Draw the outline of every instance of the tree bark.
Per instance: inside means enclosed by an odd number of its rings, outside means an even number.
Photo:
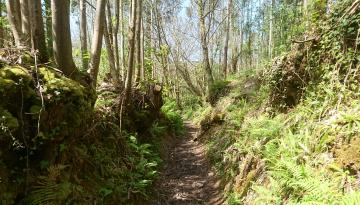
[[[115,0],[115,26],[113,35],[114,49],[115,65],[117,73],[117,78],[119,79],[120,72],[119,72],[121,68],[120,64],[119,49],[118,37],[120,24],[120,0]]]
[[[31,44],[33,49],[38,51],[38,57],[39,61],[43,63],[48,61],[48,57],[47,50],[45,34],[43,21],[41,0],[33,0],[33,5],[29,5],[31,9],[32,7],[31,18],[31,38],[32,36]]]
[[[0,25],[0,48],[4,47],[4,26],[1,22]],[[0,0],[0,17],[2,17],[3,3],[3,2],[4,1]]]
[[[228,50],[229,42],[230,30],[230,26],[232,11],[232,0],[228,0],[227,17],[227,21],[225,33],[226,37],[225,35],[224,50],[224,55],[223,60],[222,67],[224,78],[228,77],[227,76],[228,58]]]
[[[125,34],[124,17],[124,4],[123,0],[120,0],[120,9],[119,7],[120,13],[120,28],[121,32],[120,37],[120,68],[119,68],[121,71],[122,81],[125,82],[126,78],[125,66],[124,61],[125,63]]]
[[[142,15],[142,0],[138,0],[137,12],[136,23],[136,49],[135,47],[136,53],[136,68],[137,72],[136,77],[136,81],[135,79],[136,84],[140,83],[141,77],[141,64],[142,66],[141,57],[141,33]]]
[[[53,47],[55,61],[59,68],[65,75],[71,78],[76,78],[78,71],[74,63],[72,55],[72,46],[70,30],[70,0],[61,0],[63,1],[55,0],[51,0],[52,21],[52,25]]]
[[[269,23],[270,21],[269,30],[269,35],[268,50],[269,54],[268,52],[268,56],[271,60],[272,59],[273,53],[273,20],[274,22],[273,12],[275,4],[275,0],[272,0],[270,12],[270,18]]]
[[[53,45],[52,28],[52,24],[51,7],[51,0],[44,0],[45,6],[45,17],[46,35],[46,40],[48,51],[49,58],[52,58],[53,56]]]
[[[104,39],[107,51],[107,54],[109,66],[111,78],[112,82],[116,85],[119,85],[119,77],[117,74],[117,70],[116,70],[114,53],[113,48],[110,41],[111,37],[111,34],[109,33],[107,23],[105,17],[104,26]]]
[[[86,4],[85,0],[79,0],[80,12],[80,36],[81,46],[82,64],[83,70],[87,70],[89,62],[88,61],[89,57],[87,41],[88,41],[87,32],[87,11]]]
[[[125,86],[125,97],[124,102],[126,106],[129,102],[129,98],[131,93],[132,81],[134,67],[134,63],[135,37],[135,32],[136,22],[135,22],[137,14],[136,10],[137,6],[137,0],[132,0],[131,3],[131,15],[129,23],[129,34],[128,39],[129,45],[128,64],[127,74]]]
[[[29,6],[34,6],[29,4],[29,0],[20,0],[21,18],[21,28],[24,40],[25,45],[29,47],[31,46],[31,34],[30,19]]]
[[[207,83],[208,89],[209,91],[210,86],[213,84],[214,80],[211,67],[210,66],[209,55],[207,37],[207,32],[205,22],[205,18],[206,18],[204,10],[204,4],[203,0],[198,0],[197,4],[198,4],[199,21],[200,33],[200,37],[202,50],[203,60],[203,66],[206,76]]]
[[[21,38],[22,34],[21,27],[21,19],[19,18],[19,14],[21,13],[17,5],[18,5],[19,2],[16,0],[7,0],[6,3],[7,13],[8,19],[12,33],[14,38],[15,44],[17,47],[22,46],[22,42]]]
[[[94,32],[92,42],[90,63],[88,72],[90,75],[92,82],[92,86],[96,87],[98,72],[99,72],[99,68],[101,53],[102,41],[104,29],[105,16],[105,12],[106,0],[97,0],[96,11],[94,25]]]

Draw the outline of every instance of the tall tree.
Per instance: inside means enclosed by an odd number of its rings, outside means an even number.
[[[31,10],[31,37],[31,41],[32,49],[37,50],[38,52],[40,62],[47,62],[48,58],[46,42],[42,13],[42,7],[41,0],[33,0],[33,4],[28,6],[30,6]]]
[[[45,11],[45,18],[46,36],[46,42],[48,50],[48,53],[49,57],[53,57],[53,45],[52,28],[52,22],[51,5],[51,0],[44,0],[45,7],[44,5]]]
[[[51,2],[52,20],[53,48],[55,61],[59,68],[66,76],[70,77],[75,78],[78,71],[74,63],[72,55],[72,46],[70,28],[70,0],[61,0],[63,1],[56,0],[52,0]]]
[[[79,0],[80,16],[80,40],[81,46],[82,64],[83,70],[87,70],[88,68],[88,61],[89,57],[88,53],[88,49],[87,40],[88,42],[87,33],[87,9],[85,0]]]
[[[137,12],[136,21],[136,49],[135,47],[136,53],[136,69],[137,71],[135,83],[139,83],[141,79],[142,66],[141,55],[141,43],[142,45],[141,37],[142,11],[142,0],[138,0]]]
[[[4,28],[3,22],[0,22],[0,48],[4,46],[3,43],[4,45],[4,31],[5,33]],[[3,11],[3,2],[4,1],[0,0],[0,18],[2,17]]]
[[[21,20],[20,15],[19,15],[21,12],[18,6],[20,5],[19,1],[17,0],[6,0],[6,4],[8,20],[9,20],[10,28],[11,28],[15,43],[16,46],[21,46],[22,44],[22,39]]]
[[[214,80],[211,67],[210,64],[209,58],[208,39],[208,34],[205,20],[210,11],[206,12],[205,8],[206,6],[206,2],[208,1],[201,0],[197,0],[196,4],[198,8],[200,36],[201,45],[202,49],[203,66],[206,76],[206,77],[208,88],[213,84]],[[210,10],[212,9],[211,7]]]
[[[271,0],[270,12],[269,27],[269,33],[268,50],[268,56],[271,60],[273,53],[273,33],[274,33],[273,29],[274,19],[273,15],[275,4],[275,0]]]
[[[120,65],[119,69],[121,70],[122,80],[124,83],[126,79],[125,64],[125,34],[124,17],[124,1],[122,0],[120,0],[119,5],[120,8],[119,9],[120,15],[119,13],[120,19],[120,29],[121,33],[120,34],[120,55],[119,62],[120,60]]]
[[[119,84],[119,80],[118,72],[117,72],[115,59],[114,50],[111,41],[112,36],[111,36],[109,27],[113,26],[109,23],[107,22],[112,20],[111,19],[110,13],[109,11],[109,16],[108,21],[105,17],[104,20],[104,30],[103,35],[104,33],[104,39],[107,51],[107,54],[109,66],[110,71],[111,79],[115,85],[117,85]],[[110,9],[109,5],[109,1],[108,4],[108,9]]]
[[[23,36],[24,39],[23,39],[26,46],[30,47],[31,43],[31,30],[30,19],[29,7],[34,5],[30,5],[28,0],[20,0],[21,18],[21,28]]]
[[[98,72],[99,72],[99,68],[102,43],[104,28],[105,16],[105,12],[106,0],[97,0],[96,9],[95,19],[94,24],[94,31],[91,48],[91,55],[88,73],[89,73],[92,81],[92,86],[96,87]]]
[[[113,37],[114,46],[115,62],[116,69],[118,73],[116,74],[118,75],[117,78],[119,79],[120,75],[119,77],[120,72],[119,72],[121,68],[120,69],[119,48],[118,37],[120,25],[120,0],[115,0],[115,23]]]
[[[230,28],[232,12],[232,0],[228,0],[227,13],[227,18],[226,16],[227,21],[225,31],[225,35],[224,50],[223,65],[222,63],[223,74],[226,79],[227,74],[228,60],[228,48],[229,44]]]
[[[131,12],[129,24],[129,34],[128,39],[129,45],[128,64],[126,80],[125,87],[125,98],[124,102],[126,106],[127,105],[129,101],[129,99],[131,92],[133,73],[134,69],[135,41],[136,21],[138,0],[131,0]]]

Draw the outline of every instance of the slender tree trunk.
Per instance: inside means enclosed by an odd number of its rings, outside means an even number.
[[[61,0],[63,1],[56,0],[52,0],[51,4],[52,16],[52,27],[53,45],[54,55],[55,61],[58,66],[60,70],[62,70],[65,75],[72,78],[76,78],[78,71],[74,63],[72,55],[72,46],[70,28],[70,0]]]
[[[88,42],[87,33],[87,16],[86,4],[85,0],[79,0],[80,12],[80,38],[81,46],[82,64],[83,70],[87,70],[89,62],[88,61],[89,58],[87,40]]]
[[[142,21],[141,26],[141,35],[140,39],[141,43],[140,49],[141,55],[141,79],[144,80],[145,80],[145,70],[144,66],[145,50],[145,38],[144,25],[144,21]]]
[[[210,66],[209,56],[208,49],[207,34],[205,22],[204,5],[203,0],[198,0],[199,23],[200,29],[200,35],[202,51],[203,59],[203,65],[206,76],[206,78],[208,86],[208,91],[210,87],[213,84],[214,80],[212,73],[212,70]]]
[[[111,34],[109,33],[107,23],[105,17],[104,26],[104,39],[107,51],[107,54],[109,66],[111,78],[112,82],[116,85],[119,85],[119,81],[115,64],[115,60],[113,48],[110,41],[111,37]]]
[[[45,6],[45,14],[46,14],[45,18],[46,34],[46,41],[48,50],[48,54],[51,59],[53,56],[53,45],[52,28],[52,24],[51,7],[51,0],[44,0]]]
[[[33,4],[31,5],[29,4],[30,7],[32,12],[31,11],[30,17],[31,15],[31,35],[32,39],[31,41],[32,47],[33,49],[38,51],[38,59],[43,63],[48,61],[47,47],[46,44],[45,32],[44,27],[42,13],[42,7],[41,0],[33,0]]]
[[[150,58],[152,59],[156,58],[154,56],[154,51],[155,44],[153,36],[153,31],[154,17],[153,0],[151,0],[150,17],[150,45],[151,51]],[[156,68],[153,63],[151,69],[151,78],[154,79],[156,78]]]
[[[29,6],[29,0],[20,0],[21,18],[21,27],[24,40],[25,45],[29,47],[30,47],[31,43],[31,32],[30,21]]]
[[[116,65],[116,57],[115,59],[116,54],[115,53],[113,44],[116,42],[112,41],[114,34],[114,32],[112,36],[112,22],[111,24],[112,17],[111,12],[108,10],[111,10],[110,3],[108,0],[107,5],[107,12],[108,16],[107,20],[105,17],[104,26],[104,38],[107,51],[108,63],[109,63],[110,73],[112,80],[112,81],[115,85],[119,85],[119,83],[118,79],[119,79],[117,70]]]
[[[107,14],[105,14],[105,18],[106,18],[108,19],[104,22],[107,22],[107,27],[108,29],[107,28],[110,38],[110,43],[113,48],[113,39],[112,37],[114,33],[113,30],[113,22],[112,24],[113,20],[112,15],[110,2],[114,2],[112,1],[107,1],[106,5],[107,9],[106,8],[107,13],[106,11]]]
[[[228,0],[227,17],[227,22],[225,30],[225,34],[224,51],[223,63],[222,64],[223,74],[226,79],[227,76],[227,68],[228,62],[227,64],[228,58],[228,48],[229,42],[230,30],[230,26],[232,11],[232,0]]]
[[[141,33],[142,15],[142,0],[138,0],[137,12],[136,23],[136,45],[135,51],[136,49],[136,70],[137,72],[136,77],[136,81],[135,79],[136,84],[140,83],[141,77]]]
[[[88,73],[89,73],[92,81],[92,87],[96,87],[98,72],[99,72],[99,68],[101,53],[102,41],[104,31],[105,13],[106,0],[97,0],[96,11],[94,25],[94,32],[92,40],[91,51],[91,55]]]
[[[0,23],[0,48],[4,47],[4,25],[3,27],[2,23]],[[3,1],[1,0],[0,1],[0,17],[2,17],[3,5]]]
[[[124,61],[125,63],[125,34],[124,17],[124,4],[123,0],[120,0],[120,31],[121,29],[120,38],[120,67],[121,71],[122,81],[125,82],[126,78],[125,66]]]
[[[129,101],[130,93],[131,95],[132,80],[134,67],[135,41],[136,21],[137,11],[136,13],[137,3],[138,0],[131,0],[131,14],[129,24],[129,34],[128,39],[129,45],[128,64],[127,74],[125,86],[125,97],[124,101],[125,105],[127,105]]]
[[[120,23],[120,0],[115,0],[115,26],[113,36],[114,49],[115,65],[117,73],[117,79],[119,79],[120,72],[119,72],[121,68],[120,64],[119,49],[119,45],[118,38]]]
[[[270,18],[269,23],[270,21],[269,30],[269,40],[268,49],[269,53],[268,56],[271,60],[273,56],[273,20],[274,22],[273,12],[275,4],[275,0],[272,0],[270,12]]]
[[[22,37],[21,24],[21,20],[18,15],[22,12],[18,9],[18,4],[17,0],[6,0],[6,4],[8,20],[11,28],[15,43],[16,46],[21,46],[22,44],[21,35]]]

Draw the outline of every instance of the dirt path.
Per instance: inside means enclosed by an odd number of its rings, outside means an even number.
[[[194,140],[196,134],[197,128],[190,123],[186,123],[187,135],[176,140],[170,149],[169,158],[166,163],[166,166],[159,181],[157,189],[155,192],[154,199],[151,203],[153,205],[219,205],[223,204],[223,199],[221,195],[221,191],[219,186],[219,182],[216,178],[214,173],[211,169],[211,167],[205,157],[205,153],[203,145],[199,142]]]

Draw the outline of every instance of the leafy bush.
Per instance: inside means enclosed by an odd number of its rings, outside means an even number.
[[[168,127],[171,131],[171,133],[174,133],[178,136],[184,134],[185,129],[184,128],[183,121],[180,114],[180,111],[177,110],[177,106],[175,101],[173,100],[167,100],[161,109],[162,112],[165,116],[168,121]]]
[[[211,85],[209,89],[207,98],[208,102],[212,105],[215,105],[218,100],[223,96],[225,96],[228,92],[229,91],[228,86],[230,82],[228,81],[221,80],[217,80],[212,84]]]

